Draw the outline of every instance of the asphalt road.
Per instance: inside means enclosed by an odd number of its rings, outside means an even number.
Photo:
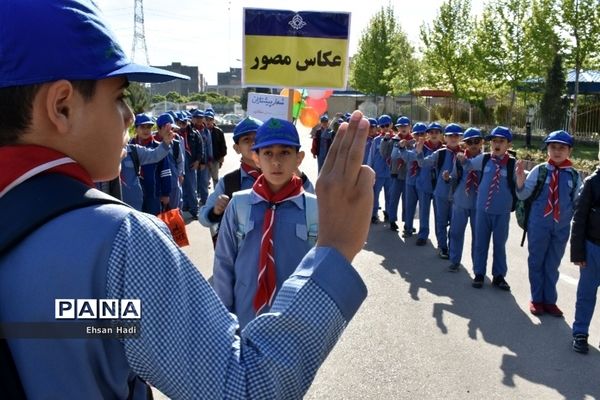
[[[561,276],[558,284],[559,306],[565,313],[564,319],[550,316],[535,317],[528,313],[529,290],[526,247],[520,247],[521,231],[513,218],[507,249],[509,258],[507,279],[513,290],[509,293],[492,288],[488,276],[484,289],[473,289],[470,285],[472,264],[468,257],[463,257],[464,267],[457,273],[447,272],[448,261],[439,259],[435,250],[435,237],[424,247],[415,246],[415,238],[404,239],[385,224],[372,225],[364,250],[354,259],[354,265],[365,281],[370,292],[367,299],[318,373],[305,399],[600,399],[600,352],[597,347],[600,340],[600,324],[597,317],[592,322],[589,355],[582,355],[572,352],[570,343],[579,269],[569,262],[568,248],[560,268]],[[187,225],[191,243],[185,250],[207,279],[211,276],[213,253],[209,232],[195,220]],[[314,183],[317,174],[315,161],[308,153],[302,167]],[[223,168],[221,175],[237,167],[240,158],[230,153]],[[303,149],[309,153],[310,143],[307,130],[302,130]],[[470,231],[467,229],[465,249],[470,249]],[[227,134],[229,150],[233,154],[231,134]]]

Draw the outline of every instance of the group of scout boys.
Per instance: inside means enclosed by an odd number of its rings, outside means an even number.
[[[565,131],[554,131],[545,139],[549,159],[526,173],[522,161],[517,161],[509,154],[513,135],[507,127],[497,126],[485,139],[479,129],[472,127],[465,130],[458,124],[451,123],[444,127],[435,122],[414,124],[405,116],[399,117],[393,126],[391,116],[383,115],[377,119],[369,118],[370,129],[363,161],[375,171],[374,200],[371,223],[379,223],[378,211],[382,208],[384,217],[392,231],[398,231],[398,210],[402,199],[400,219],[404,223],[402,237],[409,238],[416,234],[416,246],[425,246],[429,236],[430,209],[433,204],[439,258],[450,260],[449,271],[460,270],[466,226],[470,224],[472,235],[471,255],[474,274],[472,287],[482,289],[485,279],[490,239],[493,239],[492,285],[508,292],[506,247],[510,217],[517,200],[529,201],[530,215],[527,225],[531,298],[529,309],[533,315],[547,314],[562,317],[563,313],[557,305],[558,269],[569,238],[576,199],[583,183],[569,159],[574,138]],[[240,167],[219,180],[199,211],[201,225],[211,228],[215,249],[213,286],[229,311],[237,314],[241,329],[258,314],[268,311],[277,289],[292,272],[288,267],[296,265],[314,243],[318,229],[313,185],[298,169],[304,157],[296,128],[285,120],[271,119],[267,124],[248,116],[236,126],[233,133],[234,149],[241,158]],[[162,168],[152,163],[152,175],[162,178],[187,176],[193,160],[204,161],[191,155],[201,155],[202,138],[195,143],[188,139],[197,126],[188,124],[185,112],[164,114],[155,121],[159,128],[155,138],[160,142],[176,120],[180,135],[175,136]],[[591,294],[600,282],[590,284],[590,277],[579,287],[573,346],[576,351],[586,352],[588,328],[594,308]],[[349,117],[345,115],[331,124],[327,115],[323,115],[318,126],[313,129],[311,151],[320,172],[335,135],[334,128]],[[181,184],[181,179],[171,179],[161,185],[152,182],[154,197],[151,211],[146,211],[148,201],[144,194],[142,210],[157,214],[160,206],[157,200],[174,208],[182,206],[169,200],[182,193],[163,188],[167,198],[161,197],[158,187]],[[149,125],[154,122],[143,114],[135,117],[136,136],[131,143],[160,150],[158,141],[148,146]],[[155,161],[166,150],[141,152],[136,146],[140,166]],[[129,156],[123,161],[122,177],[131,176],[131,160]],[[419,231],[412,227],[418,203]],[[257,270],[245,268],[248,260],[259,266]],[[483,140],[489,140],[489,153],[483,153]],[[198,204],[192,198],[183,191],[188,204]],[[380,208],[379,195],[384,189],[384,205]],[[168,164],[178,167],[169,171]],[[124,189],[125,199],[130,189]]]

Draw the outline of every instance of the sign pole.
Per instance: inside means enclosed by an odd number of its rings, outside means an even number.
[[[289,88],[288,91],[288,118],[287,118],[289,122],[292,122],[293,118],[293,105],[294,93],[294,89]]]

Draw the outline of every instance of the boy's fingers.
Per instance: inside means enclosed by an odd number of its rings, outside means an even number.
[[[320,175],[325,175],[331,172],[336,161],[337,157],[338,150],[342,139],[345,135],[346,129],[347,131],[348,124],[344,122],[340,126],[336,134],[332,144],[327,155],[323,166],[321,170]]]

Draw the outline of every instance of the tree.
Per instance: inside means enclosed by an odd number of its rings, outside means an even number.
[[[543,120],[544,126],[549,133],[555,130],[562,129],[567,108],[567,105],[564,96],[566,92],[566,87],[565,74],[562,63],[562,58],[560,54],[556,54],[552,66],[547,72],[545,83],[545,87],[540,107],[541,113]]]
[[[400,31],[400,34],[394,39],[396,43],[393,45],[392,50],[388,58],[388,66],[384,72],[384,77],[390,87],[390,94],[395,95],[406,93],[410,93],[422,83],[422,77],[420,65],[421,61],[414,56],[415,49],[409,42],[404,32]]]
[[[528,38],[525,32],[526,27],[530,22],[529,0],[500,0],[495,2],[489,3],[485,6],[482,19],[478,25],[475,32],[474,55],[481,69],[489,81],[496,83],[498,87],[508,84],[511,94],[511,101],[509,111],[508,124],[512,125],[512,117],[517,88],[530,73],[532,59],[526,54],[529,47]]]
[[[135,114],[143,113],[149,109],[151,104],[151,98],[149,93],[147,89],[141,84],[135,82],[131,82],[127,89],[127,94],[128,94],[126,98],[129,105],[134,113]]]
[[[385,72],[390,66],[390,57],[395,45],[402,41],[398,36],[403,34],[395,17],[393,8],[390,6],[383,8],[372,17],[368,28],[364,31],[360,40],[357,54],[353,57],[351,66],[350,77],[350,83],[352,87],[365,93],[373,95],[386,95],[392,92],[393,88],[385,77]]]
[[[577,112],[579,88],[579,77],[581,70],[585,67],[587,62],[597,57],[600,52],[598,45],[600,41],[600,5],[597,0],[561,0],[561,9],[562,25],[566,34],[571,38],[568,46],[570,63],[574,65],[575,73],[575,82],[573,106],[571,113],[571,129],[572,133],[576,133],[577,117]]]
[[[465,98],[471,76],[472,54],[471,50],[472,32],[474,21],[470,14],[471,8],[471,0],[446,0],[441,6],[432,26],[426,23],[421,26],[420,35],[423,45],[421,51],[424,57],[424,61],[430,69],[429,82],[437,86],[449,87],[457,98]]]
[[[177,92],[173,91],[170,92],[166,94],[166,100],[175,103],[183,103],[187,102],[187,98],[186,98]]]
[[[530,60],[530,77],[540,77],[545,75],[552,66],[555,60],[555,56],[563,50],[564,44],[559,35],[556,28],[559,24],[559,8],[557,4],[557,0],[533,0],[531,4],[531,18],[525,28],[527,51],[527,56]]]
[[[151,100],[153,104],[158,103],[164,102],[166,101],[166,97],[163,95],[157,94],[152,96],[152,100]]]

